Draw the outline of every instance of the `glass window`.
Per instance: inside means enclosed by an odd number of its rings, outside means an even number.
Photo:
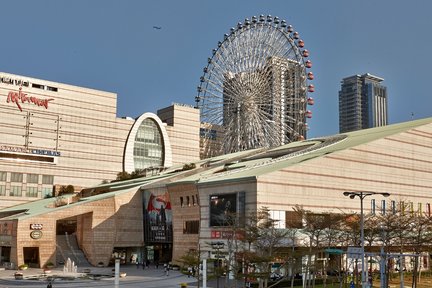
[[[396,215],[397,210],[396,212],[396,201],[392,200],[391,203],[391,208],[393,216],[395,213]]]
[[[37,197],[38,195],[38,191],[37,187],[27,187],[27,189],[26,196],[29,197]]]
[[[42,180],[42,184],[53,184],[54,182],[54,176],[50,175],[43,175]]]
[[[375,215],[376,212],[376,208],[375,199],[371,199],[371,214],[374,215]]]
[[[21,173],[11,173],[11,182],[21,182],[22,184],[23,178],[23,174]]]
[[[274,220],[274,227],[278,229],[285,229],[286,227],[286,211],[269,211],[269,215],[272,220]]]
[[[190,206],[190,197],[188,196],[186,196],[186,205],[189,206]]]
[[[53,195],[53,188],[51,187],[43,187],[42,190],[42,197],[45,198],[52,197]]]
[[[183,207],[184,205],[184,201],[183,197],[180,197],[180,206]]]
[[[11,186],[9,195],[12,196],[21,197],[22,195],[22,186]]]
[[[0,172],[0,181],[6,181],[7,173],[8,172]]]
[[[134,146],[134,163],[135,169],[144,169],[150,167],[158,167],[163,166],[163,143],[161,131],[160,131],[156,122],[152,119],[148,118],[143,121],[138,129],[135,139]]]
[[[39,175],[37,174],[27,174],[27,183],[32,183],[37,184],[38,182]]]
[[[0,185],[0,196],[5,196],[6,194],[6,189],[5,185]]]
[[[184,221],[183,230],[183,234],[198,234],[199,232],[199,220],[194,220],[192,221]]]
[[[386,200],[382,200],[381,203],[381,213],[382,215],[386,215]]]

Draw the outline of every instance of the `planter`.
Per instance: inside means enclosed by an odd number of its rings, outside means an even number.
[[[21,273],[16,272],[14,275],[15,279],[18,280],[23,280],[23,274]]]

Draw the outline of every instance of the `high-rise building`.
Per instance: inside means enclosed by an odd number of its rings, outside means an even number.
[[[356,75],[345,78],[341,81],[341,89],[339,92],[339,130],[341,133],[363,129],[387,125],[388,120],[387,105],[387,88],[380,83],[385,79],[367,73],[362,75]]]

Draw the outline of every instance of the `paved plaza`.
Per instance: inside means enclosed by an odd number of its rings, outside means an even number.
[[[181,287],[181,283],[187,283],[187,287],[197,287],[196,279],[187,277],[178,271],[173,270],[169,271],[169,275],[166,275],[163,268],[157,269],[153,267],[147,268],[143,270],[142,267],[138,268],[134,265],[125,265],[120,267],[120,272],[126,272],[126,277],[120,278],[118,287],[125,287],[129,288],[140,287],[157,288],[155,287],[177,288]],[[48,282],[43,275],[43,269],[30,268],[21,272],[24,274],[24,280],[16,280],[14,276],[15,270],[0,270],[0,288],[13,287],[47,287]],[[114,277],[102,277],[94,279],[83,279],[79,278],[72,280],[61,280],[57,277],[52,283],[52,287],[84,287],[88,288],[95,287],[116,287]],[[82,272],[86,269],[90,269],[92,275],[113,275],[112,267],[101,268],[95,267],[78,267],[78,272]],[[48,275],[52,275],[67,276],[63,273],[62,268],[55,268]],[[216,285],[207,285],[211,287]],[[37,280],[41,275],[41,279]],[[30,280],[32,278],[35,280]]]

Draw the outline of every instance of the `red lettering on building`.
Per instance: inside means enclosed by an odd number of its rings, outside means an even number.
[[[25,102],[29,103],[33,103],[35,105],[45,107],[45,109],[48,109],[48,103],[53,100],[55,100],[51,98],[49,99],[41,99],[32,96],[30,97],[25,93],[22,92],[22,87],[19,87],[19,92],[15,92],[11,91],[8,94],[7,103],[11,102],[16,104],[20,111],[22,112],[22,110],[21,103],[25,103]]]

